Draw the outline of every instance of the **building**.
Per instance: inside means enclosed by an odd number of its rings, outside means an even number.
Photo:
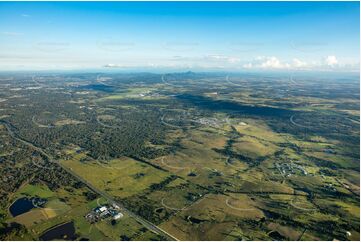
[[[93,210],[97,213],[102,213],[108,210],[106,206],[100,206],[102,207],[98,207]]]
[[[114,209],[118,209],[117,210],[121,208],[115,203],[112,204],[112,205]]]
[[[117,220],[123,217],[124,215],[121,213],[116,213],[113,217],[114,220]]]
[[[105,206],[103,206],[99,208],[100,213],[101,212],[103,212],[107,211],[107,207]]]

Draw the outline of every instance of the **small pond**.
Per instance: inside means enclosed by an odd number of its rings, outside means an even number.
[[[47,201],[46,199],[38,198],[34,198],[22,197],[18,199],[10,206],[9,210],[12,216],[15,217],[22,214],[27,212],[36,207],[42,207]]]
[[[42,234],[39,238],[39,239],[44,241],[55,240],[75,240],[76,238],[75,231],[74,222],[69,222],[64,224],[58,225],[48,230]]]
[[[31,209],[35,207],[33,203],[31,198],[23,197],[18,199],[10,206],[9,210],[12,216],[14,217],[27,212],[31,210]]]

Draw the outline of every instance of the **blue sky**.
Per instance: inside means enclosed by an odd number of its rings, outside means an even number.
[[[0,70],[93,69],[181,69],[204,70],[287,70],[291,69],[302,70],[339,70],[354,71],[359,69],[359,21],[359,2],[353,2],[152,2],[27,2],[0,2]]]

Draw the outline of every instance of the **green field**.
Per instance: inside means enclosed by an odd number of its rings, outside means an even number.
[[[80,162],[80,159],[86,155],[82,154],[78,154],[72,159],[62,161],[62,163],[73,171],[96,187],[107,192],[111,195],[118,198],[124,198],[136,194],[149,187],[150,185],[159,183],[166,178],[169,174],[154,168],[149,165],[141,163],[130,158],[115,159],[107,162],[94,161],[88,162]]]

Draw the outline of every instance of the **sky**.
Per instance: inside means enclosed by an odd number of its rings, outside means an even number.
[[[150,70],[220,70],[224,71],[277,70],[358,71],[360,58],[360,9],[359,2],[100,2],[0,2],[0,70],[77,70],[82,69],[125,70],[129,69]]]

